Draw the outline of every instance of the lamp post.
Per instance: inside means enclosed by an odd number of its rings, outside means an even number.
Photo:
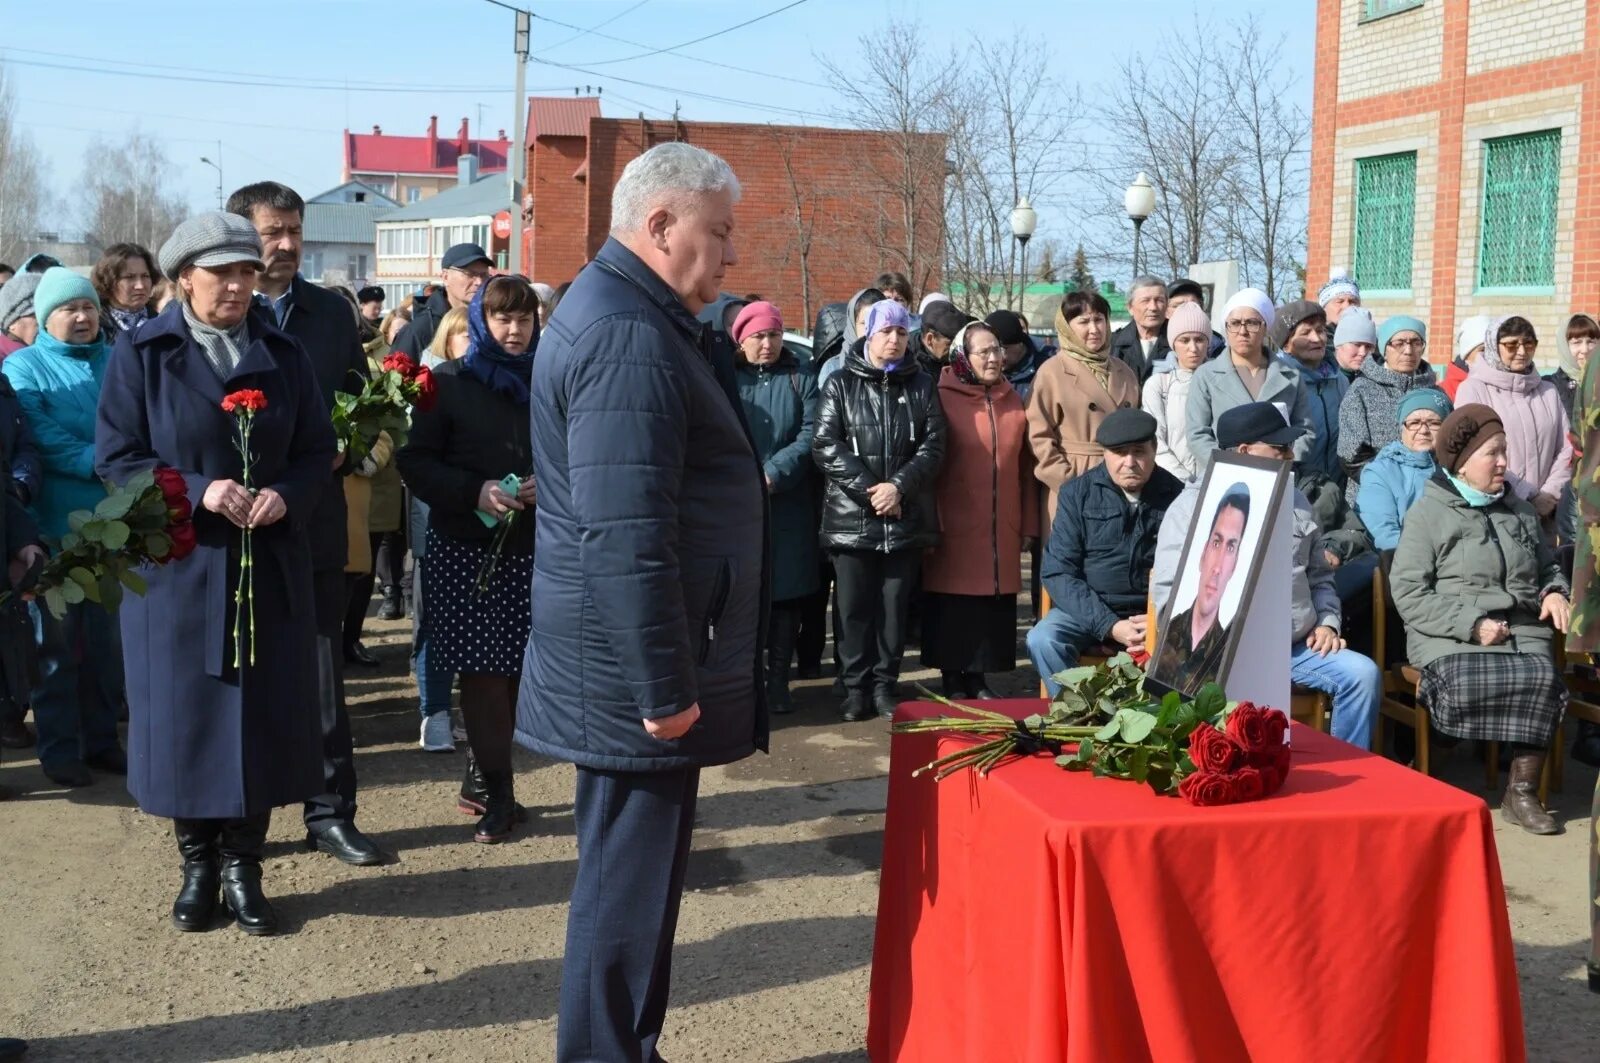
[[[209,157],[201,156],[200,161],[214,168],[217,172],[217,198],[218,210],[223,209],[224,205],[224,191],[223,172],[219,163],[212,161]]]
[[[1125,192],[1124,203],[1125,211],[1132,222],[1134,227],[1133,260],[1133,276],[1141,275],[1141,262],[1140,253],[1142,224],[1153,214],[1156,202],[1155,191],[1144,173],[1140,171]]]
[[[1023,313],[1026,314],[1025,295],[1027,286],[1026,251],[1027,245],[1035,230],[1038,215],[1026,196],[1020,198],[1017,205],[1011,213],[1010,220],[1012,232],[1021,249],[1021,282],[1022,296],[1019,300]]]

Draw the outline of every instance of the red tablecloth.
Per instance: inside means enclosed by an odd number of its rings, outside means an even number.
[[[1520,1000],[1505,897],[1487,808],[1481,799],[1295,724],[1292,769],[1284,788],[1268,801],[1202,809],[1131,783],[1066,772],[1045,755],[1006,765],[983,780],[968,773],[939,782],[909,774],[965,739],[916,735],[894,737],[870,998],[868,1044],[875,1063],[1000,1063],[1173,1061],[1484,1061],[1525,1059]],[[1040,701],[988,703],[1018,716],[1040,710]],[[899,720],[940,714],[938,705],[903,705]]]

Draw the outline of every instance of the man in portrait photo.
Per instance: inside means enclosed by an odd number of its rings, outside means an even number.
[[[1206,682],[1219,681],[1223,655],[1227,641],[1227,631],[1220,619],[1221,603],[1237,567],[1249,519],[1251,502],[1248,487],[1241,482],[1230,486],[1216,507],[1198,559],[1198,586],[1191,607],[1173,616],[1153,676],[1185,694],[1195,694]]]

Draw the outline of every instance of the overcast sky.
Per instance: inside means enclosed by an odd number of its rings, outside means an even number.
[[[136,3],[83,0],[73,4],[0,2],[0,53],[17,97],[18,118],[40,149],[64,211],[55,221],[69,231],[80,221],[73,186],[83,171],[85,148],[97,133],[117,139],[136,128],[164,140],[182,191],[197,209],[215,204],[216,172],[199,159],[220,152],[226,190],[260,179],[281,179],[309,197],[338,183],[342,166],[341,130],[423,134],[433,113],[448,136],[469,116],[475,135],[512,128],[513,13],[483,0],[279,0],[271,4],[224,6],[212,0]],[[940,51],[975,35],[1019,42],[1015,55],[994,54],[994,62],[1048,67],[1058,80],[1082,86],[1087,98],[1113,74],[1118,60],[1167,29],[1192,35],[1194,0],[1146,0],[1138,4],[1011,0],[805,0],[789,10],[674,54],[642,54],[710,34],[784,6],[790,0],[563,0],[559,3],[517,0],[548,20],[533,20],[533,58],[584,68],[588,73],[533,62],[526,77],[529,94],[571,94],[574,87],[603,86],[603,113],[610,117],[669,116],[676,102],[685,119],[828,125],[840,101],[829,89],[710,65],[701,59],[816,83],[827,81],[814,56],[822,52],[845,64],[861,53],[857,38],[895,20],[911,20]],[[1206,6],[1214,18],[1257,14],[1269,39],[1285,33],[1300,103],[1308,109],[1314,45],[1314,4],[1298,0],[1290,4],[1238,2]],[[1195,57],[1227,77],[1227,41],[1195,40]],[[1071,240],[1043,209],[1039,232]]]

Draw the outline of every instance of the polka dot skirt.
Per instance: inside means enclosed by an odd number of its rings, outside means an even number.
[[[491,543],[460,540],[429,529],[422,591],[430,667],[449,672],[496,675],[520,675],[531,628],[531,593],[532,553],[500,552],[489,587],[480,594],[476,588],[478,576],[490,555]]]

